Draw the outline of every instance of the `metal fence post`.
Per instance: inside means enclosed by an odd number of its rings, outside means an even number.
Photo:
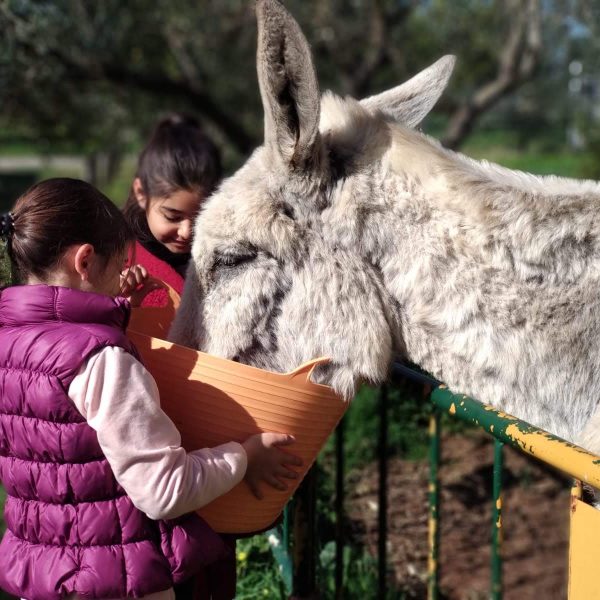
[[[379,409],[379,477],[378,500],[378,599],[385,599],[387,591],[387,477],[388,471],[387,466],[387,449],[388,427],[387,423],[388,403],[388,389],[385,384],[380,388]]]
[[[316,489],[317,471],[314,465],[308,472],[294,496],[293,509],[292,563],[293,567],[292,580],[292,596],[297,599],[304,598],[315,598],[317,590],[316,585],[316,559],[318,552],[318,543],[316,537]]]
[[[494,443],[493,487],[492,526],[491,553],[491,596],[492,600],[502,600],[502,555],[501,551],[502,539],[502,496],[503,456],[503,443],[495,438]]]
[[[433,407],[429,423],[429,475],[428,498],[429,509],[428,532],[428,600],[437,600],[439,593],[439,562],[438,564],[440,535],[439,526],[440,507],[439,480],[440,442],[440,411]]]
[[[335,599],[342,600],[344,593],[344,491],[344,473],[345,469],[344,456],[345,419],[343,417],[336,430],[335,446],[336,450],[336,486],[335,509],[336,516],[335,535],[336,552],[335,559]]]

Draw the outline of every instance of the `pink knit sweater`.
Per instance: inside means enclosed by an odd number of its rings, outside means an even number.
[[[184,279],[176,270],[167,263],[154,255],[143,247],[140,243],[136,241],[135,246],[135,256],[130,252],[129,261],[133,264],[139,264],[146,268],[150,275],[155,278],[163,281],[169,285],[180,295],[183,291]],[[168,293],[164,290],[160,289],[150,292],[144,299],[141,306],[165,306],[168,301]]]

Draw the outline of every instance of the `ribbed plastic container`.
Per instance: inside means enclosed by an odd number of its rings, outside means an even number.
[[[244,482],[200,510],[199,514],[217,531],[225,533],[248,533],[263,530],[274,522],[310,467],[347,408],[347,404],[327,386],[311,383],[310,375],[314,367],[328,359],[316,359],[287,374],[274,373],[237,363],[164,341],[178,301],[174,295],[174,304],[164,308],[134,308],[128,332],[131,339],[137,346],[147,367],[157,381],[163,408],[181,432],[183,446],[189,450],[215,446],[232,440],[242,442],[253,434],[266,431],[293,434],[297,441],[288,449],[303,459],[304,465],[299,471],[300,479],[290,482],[288,490],[282,492],[265,485],[263,499],[257,500]]]

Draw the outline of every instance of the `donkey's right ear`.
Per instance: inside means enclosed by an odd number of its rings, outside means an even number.
[[[392,120],[403,124],[409,127],[417,127],[433,107],[445,89],[454,68],[456,60],[454,56],[448,55],[443,57],[405,83],[389,90],[362,100],[361,104],[369,110],[374,111],[379,111]]]
[[[309,46],[298,24],[277,0],[258,0],[256,6],[258,29],[257,68],[261,96],[265,114],[265,145],[275,151],[291,169],[303,169],[309,166],[318,154],[320,102],[320,93]]]

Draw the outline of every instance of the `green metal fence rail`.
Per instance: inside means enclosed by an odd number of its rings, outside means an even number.
[[[595,488],[600,488],[600,461],[598,457],[577,446],[521,420],[463,395],[453,393],[431,377],[397,363],[393,369],[393,380],[408,379],[422,384],[424,393],[431,400],[432,408],[429,430],[430,447],[428,562],[428,600],[439,599],[440,488],[439,475],[441,446],[440,418],[443,413],[482,428],[494,438],[494,460],[492,489],[491,558],[491,581],[490,598],[498,600],[502,599],[502,498],[503,446],[507,444],[538,459]],[[286,513],[283,526],[269,532],[269,538],[279,562],[289,594],[296,598],[317,597],[315,561],[318,554],[315,520],[315,478],[314,473],[304,480]],[[379,458],[378,575],[377,598],[383,600],[387,593],[386,545],[387,541],[387,429],[388,397],[387,386],[382,386],[379,399]],[[344,598],[343,566],[344,520],[343,510],[344,488],[344,428],[343,421],[336,434],[336,493],[335,508],[337,524],[336,543],[335,598]],[[295,523],[290,537],[289,520]],[[306,505],[313,501],[312,510]]]

